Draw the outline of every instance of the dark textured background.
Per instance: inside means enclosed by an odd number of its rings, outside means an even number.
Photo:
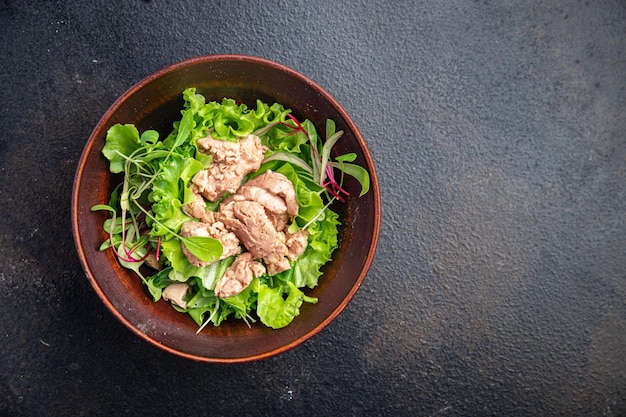
[[[253,2],[172,0],[79,1],[0,0],[0,239],[0,416],[222,415],[626,416],[626,4],[622,1],[346,1]],[[306,74],[331,92],[352,116],[365,137],[378,168],[383,206],[381,239],[373,267],[356,297],[340,317],[315,338],[279,357],[246,365],[220,366],[195,363],[166,354],[135,337],[107,311],[89,285],[76,256],[70,228],[70,191],[80,152],[96,122],[118,95],[151,72],[183,58],[214,53],[243,53],[276,60]]]

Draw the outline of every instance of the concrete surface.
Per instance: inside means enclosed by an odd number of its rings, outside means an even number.
[[[110,0],[80,1],[0,0],[0,208],[0,416],[284,415],[503,416],[626,416],[626,4],[622,1],[465,1],[227,2]],[[383,204],[381,240],[374,265],[356,297],[340,317],[315,338],[282,356],[255,363],[233,366],[202,365],[169,355],[136,338],[103,307],[86,280],[75,253],[70,226],[71,186],[80,152],[95,124],[118,95],[151,72],[183,58],[214,53],[241,53],[273,59],[305,73],[332,93],[351,115],[365,137],[377,163]]]

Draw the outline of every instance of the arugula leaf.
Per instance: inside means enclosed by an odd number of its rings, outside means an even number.
[[[223,247],[219,240],[212,238],[201,236],[189,236],[181,239],[185,246],[191,253],[204,262],[213,262],[220,256],[223,251]]]
[[[204,280],[215,280],[221,278],[225,269],[220,269],[216,271],[212,271],[206,267],[196,267],[189,262],[182,251],[181,240],[176,239],[162,240],[161,247],[164,256],[169,262],[173,269],[171,276],[170,274],[171,279],[178,281],[185,282],[192,277],[198,277]],[[198,248],[194,245],[194,241],[198,244],[198,239],[187,238],[183,238],[186,248],[196,256],[204,261],[198,254],[203,255],[210,254],[205,262],[209,262],[213,259],[217,259],[222,254],[223,250],[221,244],[218,240],[204,237],[204,243],[200,240],[201,247],[199,253],[194,253]],[[205,287],[209,290],[214,288]],[[213,272],[216,275],[210,276]],[[227,267],[225,263],[222,267]],[[226,261],[222,260],[220,263]]]

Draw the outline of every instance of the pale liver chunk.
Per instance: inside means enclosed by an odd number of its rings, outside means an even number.
[[[260,139],[253,134],[240,139],[236,142],[225,141],[216,139],[210,135],[197,141],[199,147],[206,153],[212,155],[213,159],[209,167],[197,173],[192,180],[192,191],[200,194],[210,201],[216,201],[223,197],[226,192],[234,193],[240,185],[243,178],[249,173],[258,170],[264,158],[264,154],[268,150],[261,143]]]

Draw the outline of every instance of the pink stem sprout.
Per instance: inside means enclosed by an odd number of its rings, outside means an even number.
[[[342,188],[335,178],[334,173],[334,169],[328,163],[325,168],[325,173],[328,180],[325,184],[322,180],[322,176],[320,172],[320,186],[325,187],[332,196],[342,202],[345,201],[341,194],[348,196],[350,195],[346,190]],[[286,116],[296,124],[296,128],[286,124],[285,125],[294,129],[294,133],[300,131],[304,133],[310,144],[315,158],[314,161],[319,168],[322,164],[321,157],[310,136],[299,121],[291,113]]]

